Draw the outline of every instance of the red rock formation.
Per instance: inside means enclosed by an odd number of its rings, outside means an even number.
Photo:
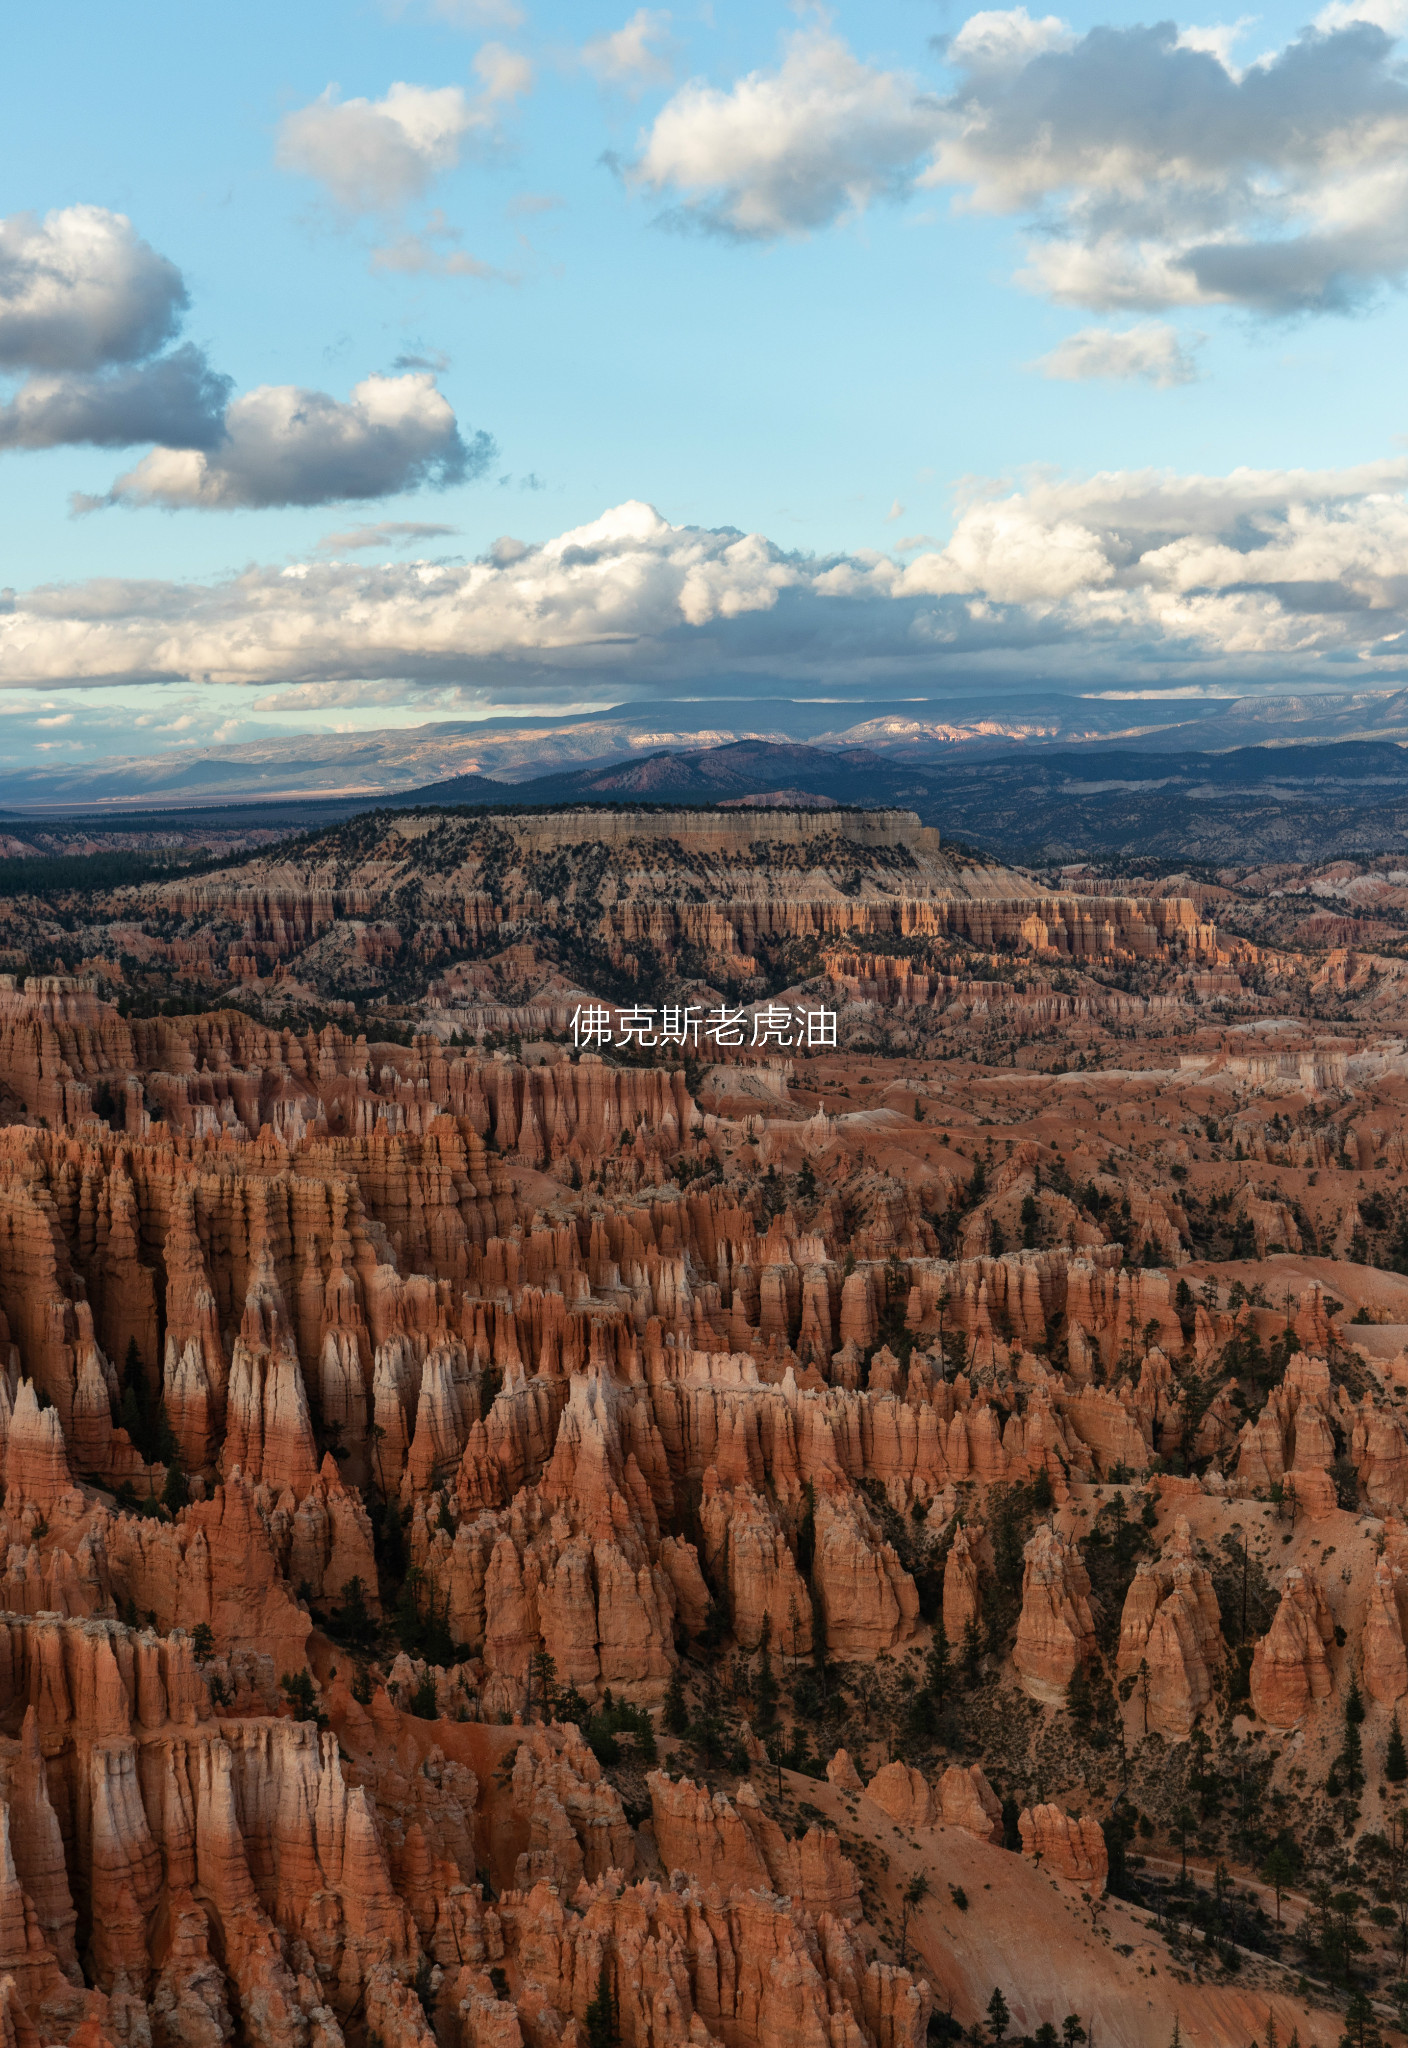
[[[878,1538],[872,1519],[858,1501],[837,1495],[822,1495],[817,1501],[814,1582],[824,1612],[828,1647],[839,1659],[867,1658],[896,1647],[913,1635],[920,1608],[914,1582],[891,1545]]]
[[[712,1466],[704,1473],[701,1521],[705,1534],[706,1561],[711,1571],[726,1570],[734,1632],[742,1648],[753,1649],[763,1640],[765,1625],[773,1642],[791,1655],[809,1655],[812,1645],[812,1602],[783,1533],[762,1499],[745,1485],[726,1492],[719,1485],[717,1470]]]
[[[649,1774],[654,1830],[661,1861],[667,1870],[682,1869],[706,1885],[760,1887],[787,1894],[810,1911],[850,1919],[859,1918],[859,1879],[854,1867],[840,1852],[837,1834],[814,1824],[799,1841],[789,1840],[766,1815],[751,1785],[743,1782],[734,1801],[685,1779],[674,1781],[660,1771]]]
[[[1333,1639],[1333,1622],[1323,1593],[1313,1572],[1293,1567],[1286,1574],[1281,1601],[1270,1630],[1255,1646],[1250,1679],[1252,1704],[1258,1716],[1272,1727],[1292,1728],[1314,1702],[1328,1698],[1333,1684],[1325,1648]]]
[[[865,1788],[867,1796],[893,1819],[907,1828],[929,1827],[935,1824],[937,1811],[934,1789],[917,1769],[896,1761],[885,1765]]]
[[[1375,1700],[1391,1706],[1408,1692],[1408,1650],[1405,1646],[1403,1615],[1408,1599],[1408,1585],[1401,1570],[1386,1557],[1380,1557],[1375,1567],[1374,1580],[1362,1635],[1363,1688]]]
[[[865,1788],[847,1751],[842,1749],[836,1752],[827,1765],[827,1777],[829,1782],[843,1793],[858,1794]]]
[[[943,1625],[950,1645],[956,1648],[962,1644],[969,1625],[978,1623],[981,1612],[978,1567],[965,1529],[959,1528],[955,1533],[945,1564],[943,1584]]]
[[[1050,1803],[1020,1812],[1019,1825],[1023,1853],[1038,1861],[1042,1868],[1097,1898],[1103,1895],[1108,1875],[1108,1858],[1103,1832],[1097,1820],[1087,1816],[1075,1820]]]
[[[5,1451],[6,1505],[10,1513],[26,1503],[44,1512],[53,1509],[72,1483],[59,1413],[51,1404],[41,1410],[33,1381],[22,1380],[8,1422]]]
[[[1060,1702],[1077,1666],[1093,1654],[1096,1646],[1093,1620],[1089,1605],[1090,1583],[1074,1543],[1068,1543],[1053,1527],[1043,1524],[1026,1546],[1022,1602],[1013,1661],[1023,1686],[1031,1697],[1048,1702]]]
[[[975,1764],[968,1767],[953,1764],[942,1775],[936,1791],[942,1825],[960,1828],[986,1842],[1000,1844],[1003,1839],[1002,1807],[981,1768]]]
[[[1031,1896],[980,1763],[938,1771],[927,1751],[861,1779],[843,1751],[817,1784],[778,1779],[751,1727],[762,1643],[805,1702],[808,1660],[870,1754],[903,1724],[938,1609],[957,1665],[974,1656],[985,1696],[1019,1681],[1042,1706],[1025,1767],[1003,1748],[1004,1787],[1066,1762],[1090,1789],[1021,1816],[1024,1848],[1056,1880],[1100,1891],[1110,1763],[1061,1712],[1099,1621],[1081,1551],[1109,1528],[1102,1481],[1144,1477],[1166,1539],[1126,1592],[1117,1660],[1132,1799],[1156,1816],[1158,1758],[1208,1716],[1224,1651],[1205,1557],[1239,1530],[1268,1563],[1297,1558],[1251,1676],[1262,1721],[1287,1728],[1327,1696],[1335,1619],[1375,1711],[1408,1693],[1400,1576],[1407,1568],[1408,1442],[1395,1408],[1403,1300],[1369,1177],[1408,1163],[1397,1098],[1401,963],[1329,962],[1321,981],[1374,1030],[1336,1024],[1336,1044],[1222,1040],[1201,1003],[1300,1002],[1297,956],[1222,936],[1175,890],[1117,897],[1089,876],[1056,895],[993,868],[960,868],[908,824],[792,821],[763,859],[748,824],[697,817],[687,879],[661,822],[611,818],[601,884],[585,873],[583,824],[381,819],[360,839],[127,898],[84,928],[103,987],[181,971],[293,1007],[433,980],[431,999],[393,1012],[431,1030],[408,1045],[266,1025],[244,1011],[127,1019],[78,985],[0,988],[0,1607],[0,2032],[14,2048],[337,2047],[574,2048],[605,1967],[627,2045],[919,2048],[929,1989],[883,1957],[931,1828],[973,1912],[956,1939],[941,1885],[907,1930],[966,2028],[1001,1975],[1022,2032],[1049,2016],[1020,1947],[995,1970],[982,1913]],[[617,986],[683,962],[737,985],[806,959],[835,994],[880,1007],[843,1020],[895,1054],[733,1058],[685,1072],[567,1052],[575,991],[561,963],[605,954]],[[706,1687],[730,1725],[702,1789],[693,1738],[664,1731],[648,1826],[631,1803],[635,1758],[607,1772],[570,1722],[620,1700],[696,1724]],[[1112,1987],[1123,1962],[1075,1933],[1040,1964],[1142,2048],[1146,1956],[1132,2022]],[[1015,1645],[1003,1631],[992,1488],[1026,1512],[1039,1476],[1052,1521],[1029,1542]],[[1187,2037],[1235,2048],[1264,2027],[1242,1995],[1202,1987]],[[1184,1294],[1178,1268],[1232,1217],[1268,1263],[1203,1259]],[[153,1406],[159,1395],[194,1498],[164,1510]],[[1281,1359],[1289,1320],[1302,1347],[1264,1403],[1252,1339]],[[55,938],[16,900],[0,911],[16,952]],[[131,1345],[137,1361],[141,1448],[116,1421]],[[520,1033],[522,1059],[442,1041],[482,1028]],[[1300,1798],[1294,1746],[1276,1745],[1269,1792]],[[829,1739],[782,1688],[782,1738]],[[996,1020],[1019,1044],[1010,1086],[987,1041]],[[1334,1618],[1303,1560],[1320,1555]],[[1310,1235],[1348,1255],[1316,1268]]]
[[[1139,1733],[1155,1731],[1177,1741],[1186,1738],[1213,1695],[1213,1677],[1225,1653],[1217,1601],[1209,1571],[1196,1562],[1188,1520],[1178,1516],[1157,1563],[1140,1566],[1125,1598],[1116,1668],[1119,1681],[1132,1681],[1131,1713]]]

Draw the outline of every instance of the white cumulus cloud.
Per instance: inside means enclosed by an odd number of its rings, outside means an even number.
[[[1357,21],[1368,22],[1396,38],[1408,33],[1408,0],[1330,0],[1315,18],[1315,28],[1327,32],[1343,28]]]
[[[348,402],[293,386],[262,386],[232,401],[226,413],[224,438],[213,450],[158,448],[114,483],[103,499],[79,501],[81,510],[104,504],[157,505],[166,508],[225,509],[317,504],[380,497],[426,485],[448,485],[482,473],[492,458],[493,443],[482,433],[467,446],[460,435],[453,410],[428,372],[369,377],[355,387]]]
[[[1145,380],[1163,388],[1192,382],[1199,376],[1195,359],[1175,328],[1166,323],[1149,321],[1121,330],[1091,327],[1067,337],[1036,364],[1048,378],[1065,381],[1110,380]]]
[[[1003,41],[988,30],[970,46],[961,30],[947,52],[961,80],[943,106],[942,134],[925,182],[961,188],[967,204],[982,211],[1039,217],[1042,231],[1031,243],[1025,281],[1061,302],[1111,309],[1229,303],[1272,314],[1346,309],[1408,274],[1408,85],[1388,34],[1358,13],[1304,34],[1240,72],[1229,59],[1232,30],[1179,31],[1171,24],[1099,27],[1025,51],[1026,21],[1009,32],[1018,59],[994,65],[983,52]]]
[[[1069,49],[1077,39],[1072,28],[1059,17],[1049,15],[1035,20],[1024,6],[1009,9],[978,12],[969,18],[949,41],[946,51],[950,61],[975,74],[1017,71],[1034,58],[1053,50]]]
[[[0,220],[0,367],[90,371],[114,364],[135,362],[161,348],[177,332],[189,298],[179,269],[141,239],[126,216],[84,203],[51,212],[42,219],[24,212]]]
[[[1099,24],[1080,34],[1056,14],[1034,15],[1024,6],[980,11],[935,45],[949,73],[945,87],[864,61],[825,23],[795,32],[777,63],[722,85],[695,78],[675,91],[644,134],[629,180],[667,200],[664,220],[750,241],[804,235],[920,187],[951,189],[960,207],[1018,218],[1032,230],[1021,282],[1065,305],[1134,312],[1226,303],[1268,316],[1352,310],[1408,278],[1408,73],[1394,39],[1408,31],[1408,0],[1329,0],[1312,28],[1240,67],[1231,54],[1252,18],[1205,26]],[[606,65],[643,17],[588,48]]]
[[[489,114],[458,86],[431,88],[397,82],[380,102],[361,98],[339,100],[332,85],[312,104],[288,114],[281,125],[276,156],[281,167],[313,178],[349,213],[392,211],[424,192],[436,175],[456,165],[465,136],[488,125]]]
[[[187,343],[144,363],[119,365],[95,374],[36,372],[27,379],[8,403],[0,404],[0,447],[33,449],[82,444],[123,448],[147,441],[163,441],[178,447],[211,447],[224,436],[223,415],[233,381],[213,371],[199,348]]]
[[[153,443],[152,450],[104,494],[75,496],[77,511],[114,503],[221,509],[359,500],[464,481],[484,472],[494,448],[486,433],[462,439],[453,410],[429,371],[363,380],[346,402],[299,387],[267,385],[235,398],[232,379],[214,370],[197,345],[173,342],[189,300],[180,270],[139,238],[127,218],[92,206],[74,206],[38,220],[29,214],[0,219],[0,374],[20,379],[7,397],[0,393],[0,452],[84,445],[119,449]],[[388,266],[481,275],[485,268],[454,246],[458,236],[434,215],[418,248],[382,252]],[[493,54],[481,68],[489,95],[517,92],[524,78],[520,67]]]
[[[792,35],[777,70],[751,72],[726,91],[695,79],[681,88],[658,113],[630,175],[637,184],[677,196],[676,219],[738,239],[767,240],[807,233],[876,202],[908,193],[938,133],[939,107],[911,75],[866,65],[838,37],[819,28]]]

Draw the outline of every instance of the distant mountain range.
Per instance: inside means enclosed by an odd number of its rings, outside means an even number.
[[[1388,741],[1352,741],[1170,753],[1090,744],[974,751],[953,747],[933,766],[866,748],[746,740],[703,749],[662,749],[643,757],[512,782],[465,774],[389,793],[295,799],[282,798],[104,813],[105,835],[119,825],[139,839],[263,828],[291,832],[390,804],[515,809],[567,805],[840,805],[909,808],[946,835],[1018,862],[1053,862],[1086,858],[1243,863],[1270,860],[1307,861],[1408,849],[1408,749]],[[18,842],[39,821],[12,817],[6,828]]]
[[[68,812],[141,834],[175,826],[297,829],[386,804],[477,805],[826,803],[910,808],[946,833],[1011,859],[1070,860],[1091,856],[1210,861],[1312,860],[1408,847],[1408,727],[1408,691],[1339,697],[1143,702],[1048,698],[1000,711],[962,705],[819,705],[767,699],[752,708],[758,721],[802,730],[740,735],[699,721],[700,706],[672,706],[648,729],[637,706],[590,719],[502,719],[348,735],[312,735],[76,768],[0,774],[0,800],[11,836]],[[866,719],[842,728],[837,712],[866,708]],[[1133,712],[1168,722],[1135,729]]]
[[[1166,752],[1356,739],[1408,740],[1408,690],[1243,698],[1020,696],[915,700],[796,700],[760,687],[757,698],[624,704],[591,716],[502,717],[359,732],[314,732],[61,767],[0,770],[0,808],[8,810],[110,809],[318,797],[355,798],[406,792],[451,777],[474,773],[507,783],[660,755],[705,751],[740,742],[799,743],[837,753],[862,747],[894,764],[936,767],[966,756],[1099,746]]]
[[[486,789],[482,778],[454,778],[416,792],[421,803],[570,804],[574,803],[733,804],[769,798],[781,805],[812,801],[909,808],[943,832],[1009,858],[1027,861],[1112,856],[1203,861],[1318,860],[1336,855],[1408,848],[1408,751],[1391,741],[1346,742],[1161,754],[1124,748],[1063,746],[971,754],[956,748],[933,767],[859,747],[832,751],[803,745],[744,742],[688,753],[664,751],[643,759]]]

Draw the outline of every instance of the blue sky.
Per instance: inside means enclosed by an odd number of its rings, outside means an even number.
[[[0,710],[9,760],[47,762],[337,724],[363,725],[751,686],[971,693],[975,686],[1254,689],[1397,683],[1408,566],[1401,403],[1408,251],[1408,105],[1395,0],[1333,1],[1292,71],[1308,10],[1195,16],[1140,39],[1159,17],[1124,6],[972,14],[920,0],[807,10],[726,1],[665,9],[505,0],[247,6],[238,21],[187,6],[56,4],[8,22],[0,329],[8,442],[0,451]],[[22,280],[50,263],[69,297],[37,341]],[[144,293],[148,329],[110,327],[117,292]],[[316,448],[300,426],[310,393],[327,413]]]

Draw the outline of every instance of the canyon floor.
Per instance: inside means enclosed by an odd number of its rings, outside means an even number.
[[[1074,2048],[1362,2048],[1408,2029],[1408,881],[1392,859],[1232,867],[1007,867],[898,812],[612,808],[375,812],[273,844],[222,845],[168,873],[104,853],[31,863],[0,901],[0,2045],[87,2048],[913,2048],[950,2041]],[[780,1018],[834,1013],[836,1044],[788,1044]]]

